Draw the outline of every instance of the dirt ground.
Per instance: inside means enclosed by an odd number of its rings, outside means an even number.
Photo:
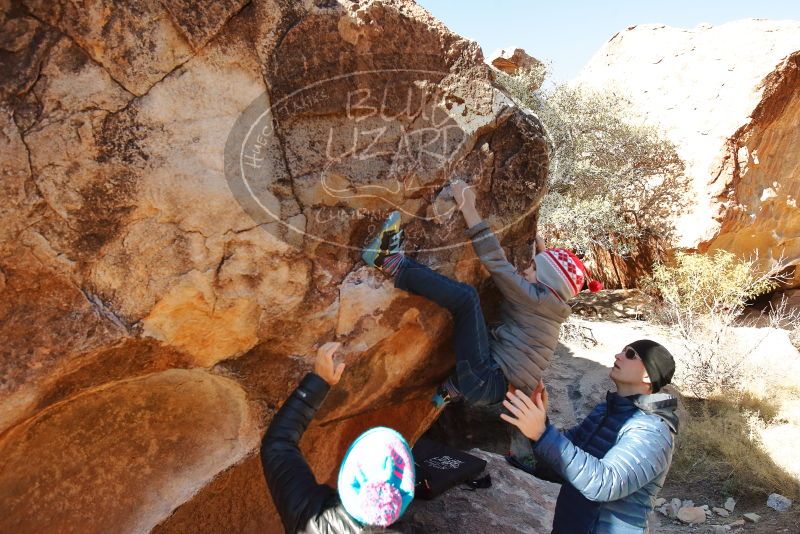
[[[749,503],[744,501],[737,504],[733,514],[727,518],[716,517],[701,525],[685,525],[656,513],[657,518],[652,530],[653,534],[672,534],[685,533],[704,534],[713,532],[712,526],[728,524],[741,518],[741,514],[753,512],[761,516],[759,523],[747,523],[743,526],[731,528],[730,533],[762,532],[796,534],[800,533],[800,509],[795,505],[787,512],[779,513],[767,507],[765,503]],[[667,484],[662,492],[662,496],[669,498],[687,495],[683,498],[692,499],[697,504],[705,504],[701,497],[704,493],[700,490],[697,494],[689,493],[680,488],[674,488]]]

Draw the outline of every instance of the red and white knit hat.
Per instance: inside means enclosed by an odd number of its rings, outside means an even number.
[[[549,287],[565,302],[577,295],[583,287],[585,279],[588,278],[588,272],[580,259],[568,250],[559,248],[552,248],[535,255],[534,260],[536,267],[537,280]],[[596,292],[603,288],[602,283],[596,280],[589,280],[589,291]]]

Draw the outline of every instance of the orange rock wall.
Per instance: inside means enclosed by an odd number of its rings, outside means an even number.
[[[794,267],[800,263],[800,210],[797,205],[800,200],[800,160],[797,149],[800,144],[800,51],[788,57],[763,81],[764,97],[752,114],[752,120],[736,132],[729,141],[722,156],[719,171],[728,185],[724,195],[726,208],[721,215],[721,226],[717,236],[701,246],[702,250],[725,249],[744,257],[757,253],[762,267],[767,269],[779,261]],[[800,269],[794,268],[786,281],[788,286],[800,286]]]
[[[0,5],[0,441],[0,532],[270,532],[281,529],[259,469],[258,444],[270,417],[312,365],[316,344],[337,339],[348,369],[300,444],[320,480],[331,481],[347,444],[362,431],[377,424],[395,427],[413,442],[436,416],[428,398],[453,365],[449,314],[428,301],[396,290],[390,281],[361,263],[360,246],[392,209],[401,210],[411,251],[440,271],[475,284],[486,277],[465,240],[462,220],[443,188],[455,173],[475,183],[481,208],[518,261],[530,259],[527,244],[547,173],[548,145],[540,123],[497,89],[477,45],[454,34],[410,0],[307,2],[276,0],[202,2],[1,0]]]

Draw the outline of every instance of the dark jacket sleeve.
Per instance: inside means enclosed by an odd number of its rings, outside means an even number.
[[[330,387],[322,378],[313,373],[308,373],[274,416],[262,441],[261,448],[261,458],[263,471],[274,503],[279,513],[287,533],[294,533],[305,529],[308,521],[320,516],[327,508],[338,504],[337,493],[330,486],[318,484],[312,472],[299,449],[298,443],[313,417],[323,401]]]

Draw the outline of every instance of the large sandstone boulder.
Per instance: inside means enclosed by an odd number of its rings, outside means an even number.
[[[645,121],[661,127],[678,148],[694,186],[694,207],[680,219],[678,228],[681,239],[677,246],[706,250],[722,248],[743,256],[758,254],[764,268],[772,268],[781,257],[795,266],[800,260],[800,212],[797,208],[800,127],[800,22],[753,19],[729,23],[719,26],[702,25],[690,30],[657,25],[639,25],[619,32],[599,50],[576,80],[591,86],[610,87],[627,95]],[[800,285],[800,270],[796,273],[791,285]]]
[[[539,121],[518,109],[495,85],[477,45],[454,34],[409,0],[212,2],[0,0],[0,456],[0,530],[7,532],[166,532],[275,532],[281,529],[268,498],[257,455],[260,436],[274,411],[311,366],[316,343],[339,339],[348,369],[301,444],[320,480],[332,480],[346,445],[363,430],[377,424],[393,426],[413,442],[436,415],[428,402],[433,387],[452,367],[449,314],[426,300],[403,293],[360,261],[359,247],[391,209],[402,210],[411,248],[436,269],[474,284],[486,278],[463,234],[463,223],[443,189],[454,172],[476,183],[480,207],[508,245],[511,258],[524,258],[547,171],[548,147]]]

